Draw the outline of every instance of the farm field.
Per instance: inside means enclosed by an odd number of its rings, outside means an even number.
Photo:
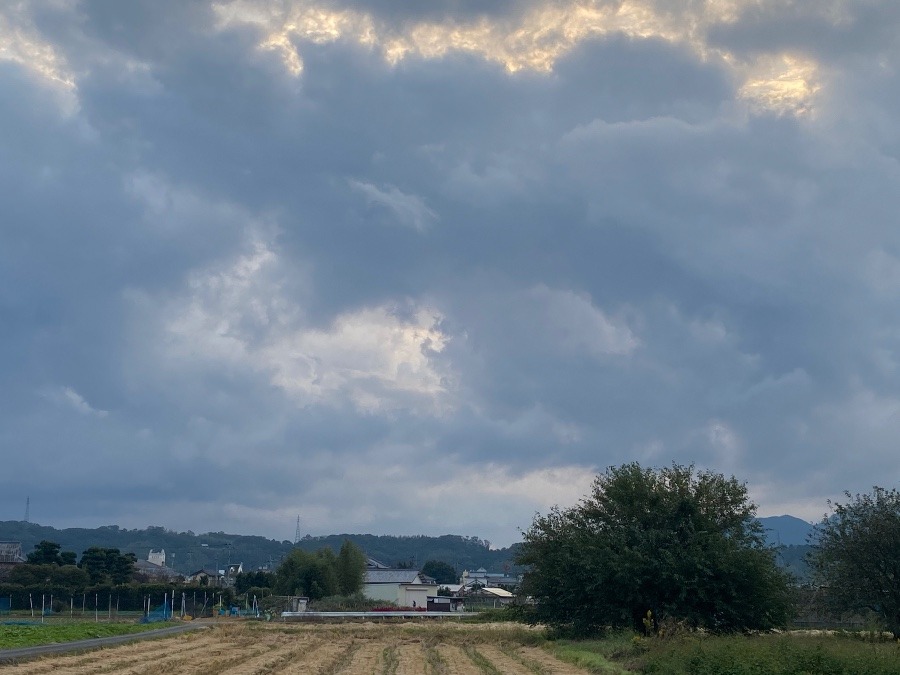
[[[243,622],[216,626],[207,630],[76,654],[47,657],[0,667],[0,673],[78,675],[101,673],[177,673],[254,675],[282,673],[368,675],[419,675],[425,673],[453,675],[531,675],[535,674],[574,675],[588,672],[559,660],[537,646],[543,641],[542,633],[524,627],[495,624],[468,626],[446,623],[386,624],[362,623],[330,624],[252,624]]]
[[[581,673],[687,675],[801,675],[900,675],[900,643],[869,634],[818,634],[808,631],[787,634],[719,636],[685,635],[675,639],[639,638],[630,633],[613,634],[599,640],[548,640],[544,631],[515,624],[459,624],[454,622],[271,624],[230,621],[202,630],[73,654],[48,656],[15,664],[0,665],[0,675],[124,673],[135,675],[147,673],[261,675],[287,674],[338,675],[576,675]]]

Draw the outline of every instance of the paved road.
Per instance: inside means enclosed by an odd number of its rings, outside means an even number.
[[[57,643],[17,649],[0,650],[0,664],[26,660],[50,654],[84,651],[141,640],[163,637],[181,633],[186,631],[207,628],[210,624],[202,622],[191,622],[165,628],[138,633],[100,638],[89,639],[64,643]]]

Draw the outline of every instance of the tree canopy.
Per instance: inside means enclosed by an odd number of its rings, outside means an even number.
[[[135,568],[136,556],[132,553],[122,553],[116,548],[107,548],[94,546],[84,551],[78,566],[88,572],[92,584],[109,583],[118,585],[128,583],[131,579]]]
[[[609,627],[645,628],[649,622],[673,620],[718,631],[771,628],[786,623],[791,613],[790,578],[776,564],[774,549],[767,546],[744,484],[734,478],[675,464],[657,471],[632,463],[610,468],[595,478],[590,494],[574,507],[537,516],[526,534],[518,562],[528,567],[521,592],[535,600],[533,619],[578,634],[591,634]]]
[[[875,486],[870,494],[845,495],[848,501],[844,503],[829,502],[834,513],[823,519],[818,529],[818,546],[811,552],[810,559],[818,577],[827,587],[826,597],[833,608],[842,611],[871,611],[880,616],[886,627],[896,638],[900,638],[900,493]]]
[[[363,587],[366,564],[366,559],[363,551],[350,541],[346,539],[340,549],[336,562],[336,572],[340,594],[347,596],[355,594],[361,591]]]
[[[61,544],[47,540],[43,540],[33,546],[35,550],[28,554],[26,562],[31,565],[55,565],[59,566],[76,564],[76,554],[71,551],[61,551]]]
[[[459,575],[455,567],[445,562],[433,560],[430,560],[425,562],[420,571],[427,576],[434,578],[438,584],[454,584],[458,583]]]
[[[291,551],[277,568],[273,587],[276,593],[283,595],[302,595],[314,600],[336,595],[353,595],[362,589],[365,566],[365,557],[360,549],[349,541],[345,541],[337,557],[330,548],[323,548],[313,553],[298,548]]]

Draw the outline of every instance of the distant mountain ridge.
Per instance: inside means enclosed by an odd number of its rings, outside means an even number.
[[[74,528],[60,529],[22,521],[0,521],[0,540],[20,541],[27,555],[41,539],[60,543],[62,550],[72,550],[79,555],[90,546],[117,548],[123,552],[132,552],[140,559],[146,560],[150,550],[166,549],[166,565],[185,575],[201,569],[222,569],[228,563],[243,563],[244,569],[249,570],[265,567],[274,568],[295,545],[292,541],[277,541],[258,536],[229,534],[222,532],[200,534],[173,531],[157,526],[131,530],[112,525],[95,528]],[[513,570],[517,544],[509,548],[491,550],[485,541],[478,538],[453,535],[435,537],[356,534],[337,534],[303,538],[295,547],[311,551],[329,547],[337,552],[345,539],[351,540],[369,556],[389,565],[401,564],[419,567],[429,560],[436,560],[450,564],[459,570],[484,568],[493,571]]]
[[[267,566],[272,569],[295,546],[294,542],[272,540],[261,536],[228,534],[223,532],[196,534],[192,532],[177,532],[156,526],[130,530],[113,525],[96,528],[74,528],[60,529],[22,521],[0,521],[0,540],[20,541],[26,555],[40,540],[50,540],[79,555],[90,546],[117,548],[124,552],[133,552],[140,559],[146,559],[150,550],[166,549],[168,566],[185,575],[201,569],[222,569],[226,564],[242,562],[246,571]],[[428,559],[446,562],[459,570],[484,568],[490,571],[517,571],[514,561],[520,543],[507,548],[493,550],[480,538],[455,535],[429,536],[402,536],[359,534],[336,534],[303,538],[296,546],[311,551],[326,547],[338,550],[345,539],[349,539],[365,551],[368,556],[390,565],[402,564],[420,568]],[[805,546],[814,528],[813,524],[789,515],[759,518],[765,530],[768,543],[778,546]]]
[[[765,530],[767,542],[773,545],[791,546],[808,544],[810,537],[814,531],[815,525],[796,517],[787,515],[758,518]]]

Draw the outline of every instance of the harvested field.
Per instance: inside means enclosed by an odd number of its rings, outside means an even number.
[[[0,672],[18,675],[120,673],[135,675],[165,672],[193,674],[270,675],[278,674],[349,675],[493,675],[500,673],[527,675],[536,673],[565,675],[585,672],[559,661],[535,645],[540,641],[534,632],[523,627],[500,624],[468,626],[451,623],[421,623],[399,624],[367,623],[326,624],[233,623],[214,627],[208,630],[66,656],[51,656],[0,668]]]

